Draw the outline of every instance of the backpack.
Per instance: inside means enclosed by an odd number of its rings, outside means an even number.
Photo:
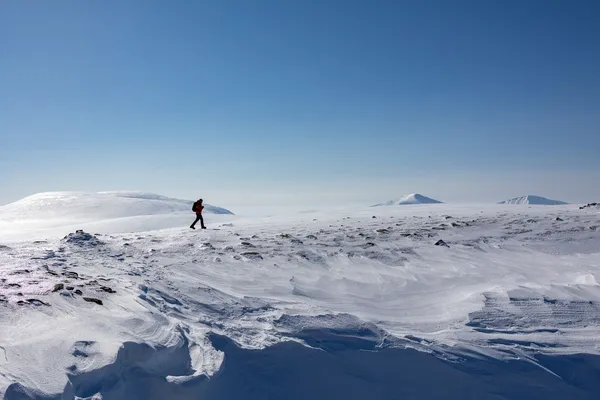
[[[196,212],[197,210],[197,202],[194,202],[192,206],[192,211]]]

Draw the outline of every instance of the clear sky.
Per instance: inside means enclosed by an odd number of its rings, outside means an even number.
[[[52,1],[4,0],[0,2],[0,205],[37,192],[61,190],[139,190],[186,198],[204,197],[208,203],[231,207],[241,204],[307,205],[381,202],[413,191],[445,201],[495,201],[532,193],[574,202],[600,200],[600,1],[532,0],[392,0],[240,0],[184,1],[126,0]]]

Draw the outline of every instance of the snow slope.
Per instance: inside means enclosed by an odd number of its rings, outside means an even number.
[[[380,206],[403,205],[428,204],[440,204],[443,202],[418,194],[410,194],[402,197],[398,200],[391,200],[387,202],[374,205],[374,207]]]
[[[381,382],[370,374],[383,373],[375,360],[328,358],[340,349],[360,348],[398,359],[397,350],[412,349],[430,358],[415,358],[434,369],[433,360],[441,360],[447,373],[466,359],[519,360],[548,377],[552,386],[571,382],[572,369],[555,369],[545,356],[600,354],[597,340],[600,330],[600,213],[568,206],[525,209],[502,205],[476,206],[415,206],[408,209],[374,208],[296,215],[285,218],[243,219],[234,217],[203,232],[180,228],[124,234],[98,234],[74,231],[68,237],[0,243],[0,396],[9,399],[89,398],[100,393],[107,399],[136,398],[201,398],[207,389],[229,375],[228,387],[247,388],[246,398],[273,398],[288,386],[265,376],[279,376],[260,360],[259,349],[278,349],[289,356],[306,357],[302,365],[316,367],[307,360],[315,357],[330,368],[339,391],[347,386],[349,399],[355,381],[342,372],[353,364],[360,383]],[[272,396],[258,396],[249,380],[240,387],[236,376],[246,359],[255,361],[245,369],[261,376]],[[310,356],[289,342],[324,349],[323,355]],[[284,358],[272,363],[282,370],[301,360]],[[593,398],[560,391],[564,398]],[[439,383],[453,380],[435,375]],[[499,393],[502,388],[492,387],[489,393]],[[304,382],[304,388],[322,383]],[[435,246],[441,238],[448,246]],[[481,385],[473,378],[468,385]],[[402,398],[398,395],[377,398]]]
[[[498,204],[519,204],[540,205],[564,205],[568,203],[562,201],[554,200],[538,196],[530,195],[518,197],[503,201]]]
[[[32,238],[44,238],[55,233],[62,236],[77,229],[86,229],[101,233],[143,231],[190,225],[194,217],[191,208],[193,201],[172,198],[150,193],[136,192],[48,192],[30,196],[13,203],[0,207],[0,240]],[[214,220],[222,221],[233,215],[230,210],[206,204],[205,211],[207,221]]]

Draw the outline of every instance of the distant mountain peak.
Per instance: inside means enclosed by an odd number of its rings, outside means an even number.
[[[406,195],[397,200],[392,200],[382,203],[373,206],[381,206],[402,205],[425,204],[441,204],[442,202],[425,196],[417,193],[413,193]]]
[[[527,196],[522,196],[499,202],[499,204],[519,204],[540,205],[564,205],[568,203],[562,201],[549,199],[541,196],[533,195],[525,195]]]

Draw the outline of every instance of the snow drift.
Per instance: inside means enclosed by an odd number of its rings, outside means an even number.
[[[499,204],[519,204],[540,205],[564,205],[568,203],[562,201],[554,200],[539,196],[531,195],[526,196],[518,197],[503,201],[499,202]]]
[[[414,193],[416,194],[410,194],[402,197],[398,200],[391,200],[387,202],[374,205],[375,206],[383,206],[402,205],[425,204],[441,204],[442,202],[422,195]]]

